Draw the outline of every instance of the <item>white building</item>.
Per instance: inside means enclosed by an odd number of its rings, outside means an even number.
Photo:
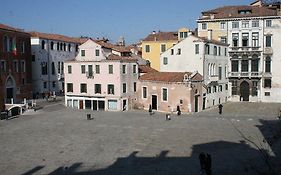
[[[188,33],[187,37],[178,43],[161,54],[160,59],[160,72],[175,72],[198,71],[203,77],[207,90],[207,94],[203,94],[203,109],[226,102],[228,95],[228,82],[227,78],[228,58],[228,45],[217,41],[211,40],[211,36],[209,36],[209,39],[196,37],[190,33]]]
[[[32,63],[33,92],[36,94],[38,93],[40,94],[48,92],[54,92],[58,93],[64,91],[64,63],[65,61],[75,57],[78,50],[78,46],[80,43],[80,39],[76,38],[73,38],[61,35],[54,34],[50,34],[35,32],[30,32],[31,36]]]
[[[131,57],[130,49],[129,51],[124,47],[116,46],[109,43],[99,42],[89,39],[86,42],[79,46],[79,53],[75,59],[65,62],[65,104],[66,106],[78,109],[88,109],[102,111],[100,110],[111,111],[116,111],[132,109],[132,106],[137,86],[138,74],[138,60]]]
[[[281,59],[281,52],[280,48],[281,40],[281,27],[280,4],[264,4],[260,1],[256,1],[250,5],[238,6],[226,6],[202,12],[202,16],[198,21],[198,35],[203,37],[208,35],[207,32],[212,33],[213,39],[227,43],[230,45],[229,54],[229,80],[231,83],[231,101],[247,101],[256,102],[260,101],[265,102],[281,102],[281,71],[280,67]]]

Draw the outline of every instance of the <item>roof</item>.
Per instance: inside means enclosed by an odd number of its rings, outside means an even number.
[[[277,16],[277,10],[273,8],[271,8],[264,6],[249,6],[245,5],[243,6],[227,6],[221,7],[203,12],[202,13],[203,16],[212,14],[214,15],[214,19],[220,19],[235,18],[254,17],[276,16]],[[211,16],[207,16],[209,17],[202,17],[198,20],[211,19]],[[250,11],[250,13],[238,13],[242,11]]]
[[[208,38],[204,37],[194,36],[197,38],[203,41],[203,42],[216,44],[217,45],[227,46],[230,44],[225,43],[215,40],[209,40]]]
[[[176,32],[160,32],[156,33],[153,33],[148,35],[143,41],[168,41],[172,40],[173,42],[173,40],[177,41],[178,39],[178,33]]]
[[[158,71],[147,65],[139,65],[139,72],[142,73],[149,73],[158,72]]]
[[[100,44],[102,47],[107,48],[120,52],[131,52],[129,47],[115,45],[104,41],[102,40],[92,40],[98,44]]]
[[[184,77],[185,75],[192,76],[191,79],[191,80],[200,81],[204,80],[203,79],[202,75],[198,74],[200,73],[196,73],[193,77],[192,74],[194,73],[188,72],[152,72],[150,73],[145,74],[141,76],[140,76],[139,80],[144,81],[150,81],[167,82],[182,82],[184,81]]]
[[[29,33],[25,32],[23,31],[25,30],[16,28],[3,24],[0,23],[0,29],[2,29],[11,31],[20,32],[28,34]]]
[[[127,57],[117,55],[113,54],[110,54],[107,58],[106,60],[113,60],[128,61],[132,61],[136,62],[138,60],[136,59],[135,59],[129,56]]]
[[[32,37],[37,37],[41,38],[54,40],[67,42],[78,43],[82,43],[88,40],[86,39],[88,38],[80,38],[70,37],[58,34],[44,33],[32,31],[33,32],[28,32],[30,33]]]

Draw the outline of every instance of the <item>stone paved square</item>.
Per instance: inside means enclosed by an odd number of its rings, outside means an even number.
[[[263,127],[267,128],[268,121],[278,122],[276,115],[279,104],[228,103],[224,105],[223,115],[219,117],[217,109],[209,109],[198,114],[177,116],[172,113],[172,120],[166,122],[164,113],[157,113],[151,116],[145,111],[107,112],[99,112],[69,109],[64,107],[62,103],[49,103],[42,109],[35,112],[28,112],[15,119],[0,121],[0,162],[0,175],[39,175],[48,174],[52,175],[63,174],[150,174],[186,174],[195,175],[200,174],[198,155],[203,151],[212,155],[213,169],[213,174],[256,174],[252,167],[261,167],[265,166],[260,153],[254,145],[241,137],[241,133],[263,148],[269,148],[272,159],[280,161],[280,140],[270,147],[267,142],[263,142],[265,135],[262,131]],[[86,120],[86,113],[91,113],[95,120]],[[269,129],[264,130],[270,135]]]

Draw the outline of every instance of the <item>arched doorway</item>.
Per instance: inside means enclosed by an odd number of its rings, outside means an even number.
[[[6,81],[6,98],[7,100],[11,100],[12,98],[15,99],[15,89],[16,91],[15,87],[16,88],[14,79],[10,76],[9,76]]]
[[[240,85],[240,95],[241,93],[240,100],[243,101],[249,101],[249,93],[250,95],[249,91],[250,93],[249,84],[247,81],[243,81]]]

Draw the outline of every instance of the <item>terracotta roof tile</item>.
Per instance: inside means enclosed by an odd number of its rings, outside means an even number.
[[[140,76],[139,80],[144,81],[151,81],[168,82],[183,82],[184,78],[184,75],[187,74],[189,76],[193,74],[190,72],[151,72],[153,73],[148,73],[141,76]],[[199,81],[203,80],[203,77],[198,73],[191,79],[194,80]]]
[[[178,33],[176,32],[159,32],[154,34],[150,34],[142,41],[168,41],[173,40],[177,41],[178,39]]]
[[[275,9],[264,6],[223,6],[225,7],[220,7],[215,9],[202,12],[203,16],[212,14],[214,15],[214,19],[236,18],[251,17],[270,16],[277,16],[277,10]],[[208,19],[212,18],[209,16],[207,17],[201,17],[200,20]],[[239,13],[240,11],[244,11],[246,10],[252,12],[250,13]]]
[[[39,32],[31,31],[33,32],[28,32],[30,33],[32,37],[37,37],[41,38],[54,40],[67,42],[78,43],[82,43],[87,41],[89,39],[84,38],[80,38],[70,37],[58,34],[43,33]]]
[[[138,60],[136,59],[135,59],[129,56],[130,57],[126,57],[113,54],[110,54],[107,58],[106,60],[113,60],[128,61],[132,61],[136,62]]]
[[[28,32],[24,32],[24,31],[25,30],[16,28],[3,24],[0,23],[0,29],[8,30],[18,32],[26,33]]]
[[[158,72],[158,71],[149,66],[145,65],[139,65],[139,72],[142,73],[147,73]]]

